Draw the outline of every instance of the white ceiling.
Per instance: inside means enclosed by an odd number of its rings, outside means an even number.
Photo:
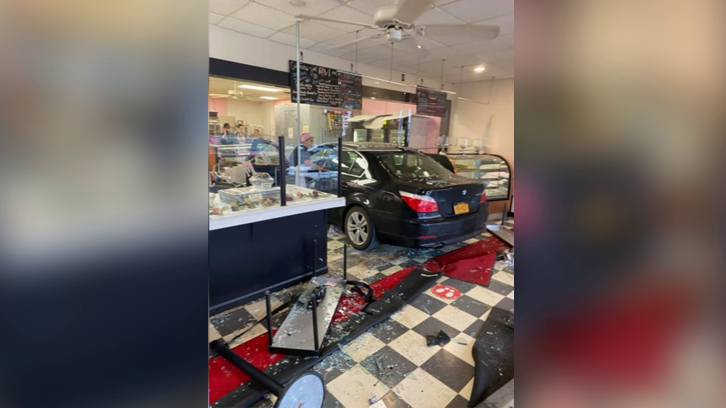
[[[358,43],[357,61],[384,68],[391,68],[400,71],[437,79],[442,77],[442,59],[446,60],[443,65],[444,81],[448,83],[467,82],[495,77],[502,78],[514,76],[514,0],[434,0],[434,5],[415,21],[420,24],[500,25],[501,35],[495,40],[452,41],[434,36],[418,39],[428,55],[421,57],[414,52],[393,49],[393,61],[391,61],[391,46],[384,38]],[[302,7],[292,6],[289,0],[209,0],[209,24],[289,45],[295,45],[295,15],[304,14],[369,23],[373,23],[373,13],[380,7],[394,4],[396,0],[305,0],[306,5]],[[360,38],[380,32],[352,25],[317,21],[303,21],[301,25],[301,48],[353,61],[356,61],[356,46],[352,45],[341,49],[329,47],[356,39],[356,29]],[[472,69],[483,65],[487,71],[476,74]]]

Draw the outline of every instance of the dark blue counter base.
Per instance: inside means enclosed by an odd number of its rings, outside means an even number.
[[[312,277],[315,263],[318,274],[327,273],[327,223],[326,210],[313,212],[229,228],[209,231],[209,294],[210,316],[244,304],[263,296],[266,290],[276,291],[296,284]],[[314,240],[317,240],[317,252],[315,248]],[[314,262],[316,251],[318,260]]]

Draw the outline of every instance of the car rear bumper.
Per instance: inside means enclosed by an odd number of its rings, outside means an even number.
[[[385,230],[379,227],[378,236],[380,241],[395,245],[417,248],[437,247],[460,242],[478,235],[485,231],[488,217],[488,208],[483,204],[478,212],[465,216],[457,217],[453,219],[421,220],[404,220],[379,215],[377,224],[386,225]]]

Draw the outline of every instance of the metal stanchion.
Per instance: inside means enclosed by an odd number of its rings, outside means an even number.
[[[271,296],[269,291],[266,291],[265,294],[267,322],[268,338],[269,346],[272,346],[273,342],[272,325],[271,320],[272,316],[271,303]]]
[[[341,176],[342,168],[342,160],[343,148],[342,137],[338,137],[338,155],[339,153],[337,171],[338,185],[337,187],[338,197],[342,197],[342,180]]]
[[[312,295],[312,313],[313,323],[314,345],[314,350],[318,352],[319,346],[319,338],[317,320],[317,313],[318,301],[313,290]]]
[[[278,183],[280,187],[280,192],[281,206],[286,206],[286,184],[285,161],[285,145],[284,136],[278,136],[279,154],[279,174],[280,174]]]

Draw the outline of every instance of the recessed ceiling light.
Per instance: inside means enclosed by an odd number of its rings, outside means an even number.
[[[372,101],[373,100],[377,99],[375,97],[371,97]]]
[[[272,100],[277,100],[280,98],[269,96],[262,96],[258,98],[261,98],[259,99]]]
[[[290,4],[297,7],[303,7],[307,5],[307,4],[305,1],[301,0],[290,0]]]
[[[483,72],[484,72],[486,68],[484,67],[478,67],[473,70],[478,73]]]
[[[417,45],[417,48],[420,49],[423,47],[421,45]]]
[[[240,88],[249,89],[267,92],[282,92],[282,90],[276,88],[266,87],[251,85],[239,85],[238,87]]]

